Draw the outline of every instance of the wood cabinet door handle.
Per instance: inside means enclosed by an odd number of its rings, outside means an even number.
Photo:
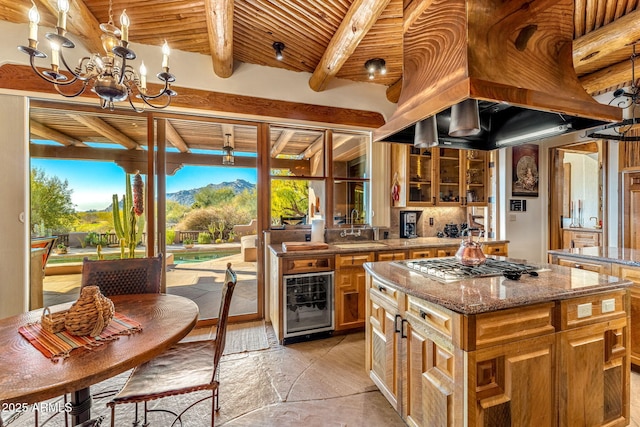
[[[394,331],[397,333],[401,332],[400,326],[398,324],[398,320],[401,319],[401,315],[400,314],[396,314],[395,316],[394,323]]]
[[[401,326],[401,338],[407,338],[407,336],[405,326],[409,322],[405,319],[402,319]]]
[[[378,286],[378,290],[381,292],[386,292],[386,288],[382,286]]]
[[[421,311],[420,309],[419,314],[422,319],[426,319],[427,314],[422,309]]]
[[[579,264],[576,264],[575,263],[574,268],[579,269],[583,269],[583,265]]]

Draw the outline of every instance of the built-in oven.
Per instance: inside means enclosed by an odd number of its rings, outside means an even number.
[[[283,276],[283,295],[285,295],[285,307],[283,319],[284,327],[284,343],[310,338],[319,333],[329,334],[334,329],[333,286],[334,273],[324,271]]]

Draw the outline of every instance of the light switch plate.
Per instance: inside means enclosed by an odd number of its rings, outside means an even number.
[[[590,303],[587,303],[583,304],[579,304],[577,307],[577,317],[579,318],[583,318],[588,317],[592,315],[592,304]]]
[[[607,313],[615,311],[615,299],[607,299],[602,301],[602,310],[601,308],[602,313]]]

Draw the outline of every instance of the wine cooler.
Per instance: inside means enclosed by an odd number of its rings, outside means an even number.
[[[286,342],[288,338],[310,336],[317,333],[330,331],[334,330],[333,299],[333,272],[321,272],[283,276],[284,293],[286,300],[284,318],[284,337]]]

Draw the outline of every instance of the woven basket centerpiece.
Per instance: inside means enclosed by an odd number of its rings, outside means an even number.
[[[81,293],[79,298],[71,307],[65,317],[65,326],[68,332],[74,335],[83,336],[89,335],[93,337],[98,336],[109,323],[113,317],[114,313],[114,306],[111,300],[103,295],[97,286],[86,286],[81,288]]]
[[[62,332],[65,328],[65,320],[66,314],[68,310],[53,312],[51,311],[50,307],[45,307],[41,319],[41,324],[42,328],[50,332],[55,333]]]

